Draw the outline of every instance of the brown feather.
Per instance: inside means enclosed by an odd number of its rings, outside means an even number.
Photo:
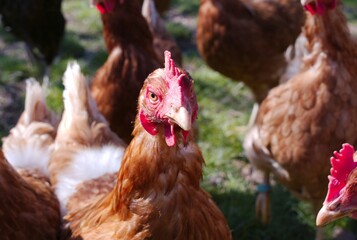
[[[320,207],[327,190],[327,177],[330,167],[329,159],[333,151],[346,142],[357,145],[357,125],[351,120],[357,118],[357,80],[357,43],[351,38],[345,18],[340,7],[336,9],[328,11],[322,16],[309,16],[304,29],[304,33],[308,40],[307,48],[309,53],[304,62],[301,72],[286,83],[272,90],[266,99],[262,102],[255,127],[246,138],[246,143],[251,141],[252,145],[247,147],[247,154],[254,165],[259,169],[266,172],[275,171],[277,165],[288,173],[288,177],[281,174],[281,169],[275,172],[275,176],[294,193],[299,197],[312,202],[315,209]],[[274,166],[269,163],[274,162],[278,164]]]
[[[3,149],[4,153],[0,150],[0,190],[1,194],[0,203],[0,229],[1,239],[12,239],[19,240],[31,238],[36,239],[58,239],[61,221],[59,210],[59,203],[50,185],[47,166],[53,146],[53,143],[56,132],[57,120],[55,116],[46,106],[44,89],[34,80],[27,80],[25,109],[16,125],[10,132],[9,136],[3,138]],[[4,155],[8,156],[8,162]],[[12,167],[9,162],[13,163]]]
[[[65,217],[73,234],[71,239],[81,238],[86,239],[168,239],[231,239],[231,233],[222,213],[209,196],[200,186],[200,181],[202,177],[202,167],[204,159],[197,145],[191,139],[187,144],[177,128],[177,144],[172,147],[168,147],[164,135],[163,128],[159,126],[157,135],[151,135],[145,131],[141,123],[137,117],[133,134],[134,138],[126,150],[121,167],[118,174],[116,186],[108,195],[92,200],[86,207],[74,209]],[[148,81],[155,82],[151,85],[167,84],[159,74],[152,73],[144,84],[139,100],[139,113],[145,104],[146,89]],[[192,84],[192,78],[188,84]]]
[[[0,157],[0,189],[2,196],[0,199],[0,213],[1,217],[0,226],[1,239],[22,240],[28,239],[29,236],[34,239],[44,240],[57,239],[59,235],[60,224],[59,205],[48,180],[43,174],[35,170],[21,170],[20,174],[12,168],[5,158],[1,150]]]
[[[137,99],[144,80],[148,74],[161,65],[153,48],[153,39],[148,24],[140,12],[140,6],[138,1],[125,1],[112,12],[101,15],[103,24],[103,35],[109,54],[108,59],[97,72],[93,80],[91,89],[93,96],[97,103],[100,111],[109,122],[112,130],[127,143],[132,139],[131,133],[133,129],[133,123],[135,119],[137,103]]]
[[[278,84],[287,64],[284,55],[287,48],[294,43],[300,32],[304,21],[304,17],[301,5],[297,1],[285,0],[264,1],[236,0],[201,0],[198,18],[197,33],[197,46],[200,53],[203,58],[209,66],[223,74],[235,80],[244,82],[253,92],[256,101],[261,102],[265,97],[270,89]]]

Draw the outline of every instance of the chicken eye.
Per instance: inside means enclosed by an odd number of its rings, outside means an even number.
[[[149,98],[151,103],[157,103],[157,102],[159,99],[157,95],[155,93],[151,92],[149,94]]]

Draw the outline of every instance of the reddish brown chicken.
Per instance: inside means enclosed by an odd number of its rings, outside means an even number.
[[[282,75],[285,71],[287,64],[284,54],[287,48],[294,43],[301,30],[304,20],[304,16],[301,6],[297,1],[287,0],[274,0],[270,1],[260,0],[256,1],[246,0],[201,0],[199,10],[197,30],[197,45],[201,55],[208,65],[217,71],[235,80],[244,82],[252,91],[257,102],[260,103],[266,96],[269,90],[278,84]]]
[[[338,152],[334,152],[334,155],[331,159],[331,163],[332,167],[330,171],[328,189],[327,195],[322,207],[317,216],[316,223],[319,226],[325,225],[340,218],[347,216],[357,219],[357,170],[357,156],[353,146],[349,144],[343,144],[343,148]]]
[[[144,0],[142,7],[142,13],[149,25],[152,34],[154,39],[154,45],[155,51],[160,60],[160,62],[164,62],[163,52],[166,50],[170,51],[172,53],[172,57],[179,66],[182,66],[182,54],[180,49],[173,37],[169,33],[165,28],[165,24],[163,20],[156,10],[155,1],[153,0]]]
[[[93,96],[97,103],[100,111],[108,121],[112,129],[121,138],[128,143],[132,138],[131,133],[133,129],[139,92],[145,79],[148,74],[161,65],[153,47],[153,39],[148,25],[141,13],[141,8],[137,0],[93,0],[92,3],[96,5],[101,14],[103,25],[103,35],[109,54],[108,59],[97,72],[93,80],[91,89]]]
[[[127,149],[123,158],[122,165],[118,173],[116,185],[110,193],[88,201],[88,205],[81,208],[72,208],[67,217],[72,234],[71,239],[196,239],[231,239],[231,233],[223,215],[207,193],[200,186],[200,181],[202,174],[203,157],[197,145],[192,141],[191,128],[197,116],[198,107],[193,87],[193,81],[188,73],[176,67],[168,51],[166,54],[165,69],[157,69],[148,76],[140,93],[138,104],[138,112],[133,133],[134,137]]]
[[[61,221],[58,201],[52,190],[48,177],[48,171],[47,167],[53,147],[53,143],[56,132],[56,119],[52,113],[47,109],[45,101],[45,94],[39,84],[34,80],[28,80],[27,83],[25,109],[20,118],[17,124],[10,132],[9,136],[3,138],[3,153],[0,149],[0,217],[1,215],[0,227],[1,239],[12,240],[24,240],[28,239],[49,240],[53,240],[58,239],[60,231],[60,225]]]
[[[276,179],[287,187],[298,197],[312,203],[315,214],[321,206],[326,192],[327,176],[330,166],[328,160],[330,153],[344,142],[348,142],[357,145],[357,126],[353,120],[357,117],[357,54],[357,44],[351,36],[340,4],[336,4],[336,0],[302,0],[304,7],[309,11],[307,20],[304,30],[307,40],[307,48],[308,54],[305,58],[300,72],[287,82],[271,90],[266,99],[262,102],[255,125],[247,135],[244,144],[248,158],[256,168],[265,174],[265,184],[269,187],[269,175],[273,174]],[[265,193],[261,193],[257,200],[257,212],[266,223],[269,218],[269,188],[264,187]]]

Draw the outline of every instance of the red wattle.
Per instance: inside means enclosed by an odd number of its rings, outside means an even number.
[[[174,124],[165,124],[164,128],[165,130],[165,138],[166,144],[170,147],[174,146],[176,143],[176,137],[174,131]]]

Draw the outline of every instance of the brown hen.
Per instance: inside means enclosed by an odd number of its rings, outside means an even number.
[[[200,183],[202,176],[203,157],[197,145],[192,141],[191,128],[196,118],[198,109],[193,87],[193,81],[188,73],[176,67],[168,52],[166,52],[165,69],[157,69],[148,76],[140,93],[138,105],[138,112],[133,133],[134,137],[126,151],[117,178],[116,186],[110,193],[90,201],[87,206],[71,210],[66,218],[72,231],[71,239],[187,239],[231,239],[231,234],[224,216],[206,192],[201,188]]]
[[[330,166],[328,159],[333,150],[346,141],[357,145],[357,126],[353,121],[357,116],[357,67],[357,44],[352,38],[340,5],[336,6],[336,0],[302,0],[304,7],[308,9],[309,13],[304,29],[304,33],[308,41],[307,46],[308,55],[305,57],[301,71],[286,83],[279,86],[270,91],[267,97],[262,103],[255,124],[246,137],[244,144],[248,158],[256,168],[265,173],[265,184],[269,186],[269,177],[270,173],[298,197],[311,202],[315,213],[321,207],[327,187],[327,176]],[[268,196],[268,190],[265,186],[264,193],[260,194],[257,200],[257,210],[266,223],[269,217]]]
[[[201,0],[199,11],[197,29],[197,46],[201,55],[207,64],[218,72],[235,80],[244,82],[252,91],[256,101],[259,103],[265,98],[269,90],[278,84],[282,75],[285,71],[287,64],[284,54],[287,48],[294,43],[301,30],[304,20],[303,10],[296,0],[274,0],[270,1],[260,0],[256,1],[244,0]]]
[[[0,150],[0,214],[1,218],[0,225],[0,229],[1,239],[12,240],[23,240],[32,239],[45,240],[58,239],[60,231],[60,227],[61,221],[58,201],[52,190],[48,177],[49,173],[47,167],[53,147],[53,143],[56,132],[57,121],[55,117],[46,107],[44,90],[41,87],[35,80],[31,79],[27,81],[25,108],[16,126],[11,130],[9,135],[3,139],[3,152]]]
[[[108,59],[97,72],[93,80],[91,88],[93,96],[97,103],[100,111],[108,121],[112,129],[121,138],[128,143],[132,138],[131,134],[135,118],[137,103],[137,99],[144,80],[148,74],[161,65],[153,47],[153,39],[148,25],[141,13],[141,9],[138,0],[93,0],[92,4],[96,5],[101,14],[103,25],[103,35],[109,54]]]

